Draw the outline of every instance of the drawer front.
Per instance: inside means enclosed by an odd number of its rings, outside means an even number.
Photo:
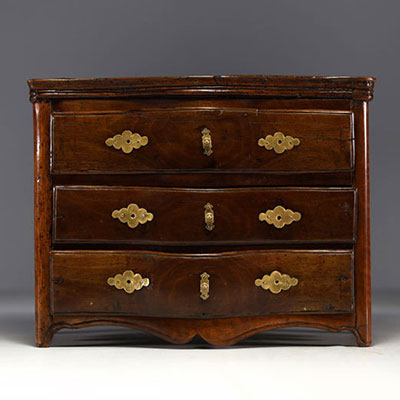
[[[325,252],[319,251],[268,251],[198,255],[172,254],[147,252],[52,252],[52,304],[54,313],[82,313],[127,314],[160,317],[194,317],[245,316],[279,313],[320,313],[351,312],[353,308],[353,257],[350,251]]]
[[[298,242],[354,242],[354,223],[355,191],[348,189],[209,189],[138,188],[132,187],[99,187],[65,186],[55,188],[54,207],[53,238],[54,242],[115,243],[174,245],[189,245],[252,244]]]
[[[172,172],[197,170],[270,171],[347,171],[352,169],[352,113],[344,111],[275,111],[201,108],[197,109],[171,109],[117,113],[78,114],[54,113],[52,122],[53,136],[52,173],[129,173],[152,172],[162,170]]]

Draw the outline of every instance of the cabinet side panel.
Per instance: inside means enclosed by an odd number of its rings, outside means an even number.
[[[51,339],[51,333],[50,328],[52,321],[50,306],[50,279],[49,258],[51,243],[51,215],[52,205],[51,190],[50,167],[50,116],[51,104],[48,102],[36,102],[33,107],[34,127],[34,214],[35,226],[34,230],[35,240],[35,300],[36,322],[36,344],[39,346],[46,346]]]
[[[368,123],[368,102],[356,102],[354,104],[356,152],[355,157],[356,162],[355,181],[355,186],[358,191],[357,235],[357,240],[355,248],[355,284],[356,306],[356,328],[359,334],[361,344],[367,346],[371,345],[371,291],[370,256],[370,212],[369,189],[369,168]]]

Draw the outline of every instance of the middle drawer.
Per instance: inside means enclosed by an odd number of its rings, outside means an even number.
[[[54,190],[54,206],[53,239],[54,243],[116,243],[158,245],[206,245],[282,243],[325,243],[329,242],[342,243],[355,241],[355,210],[356,194],[354,190],[342,188],[338,189],[243,188],[227,189],[201,189],[73,186],[56,186]]]

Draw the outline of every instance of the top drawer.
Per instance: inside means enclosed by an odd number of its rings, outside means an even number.
[[[143,111],[100,113],[54,113],[52,123],[52,173],[131,173],[154,172],[226,171],[240,172],[251,171],[261,172],[294,171],[299,172],[348,171],[353,169],[352,150],[353,129],[351,111],[272,111],[251,109],[201,108],[155,109]]]

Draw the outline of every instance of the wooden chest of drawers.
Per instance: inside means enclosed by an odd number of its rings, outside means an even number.
[[[36,344],[48,347],[54,333],[60,329],[105,324],[116,324],[142,329],[174,343],[186,343],[197,335],[215,345],[229,345],[257,332],[278,327],[301,326],[353,331],[359,345],[371,344],[370,297],[368,130],[368,102],[372,99],[374,79],[343,77],[218,76],[212,77],[29,80],[31,99],[34,107],[35,155],[35,266],[36,288]]]

